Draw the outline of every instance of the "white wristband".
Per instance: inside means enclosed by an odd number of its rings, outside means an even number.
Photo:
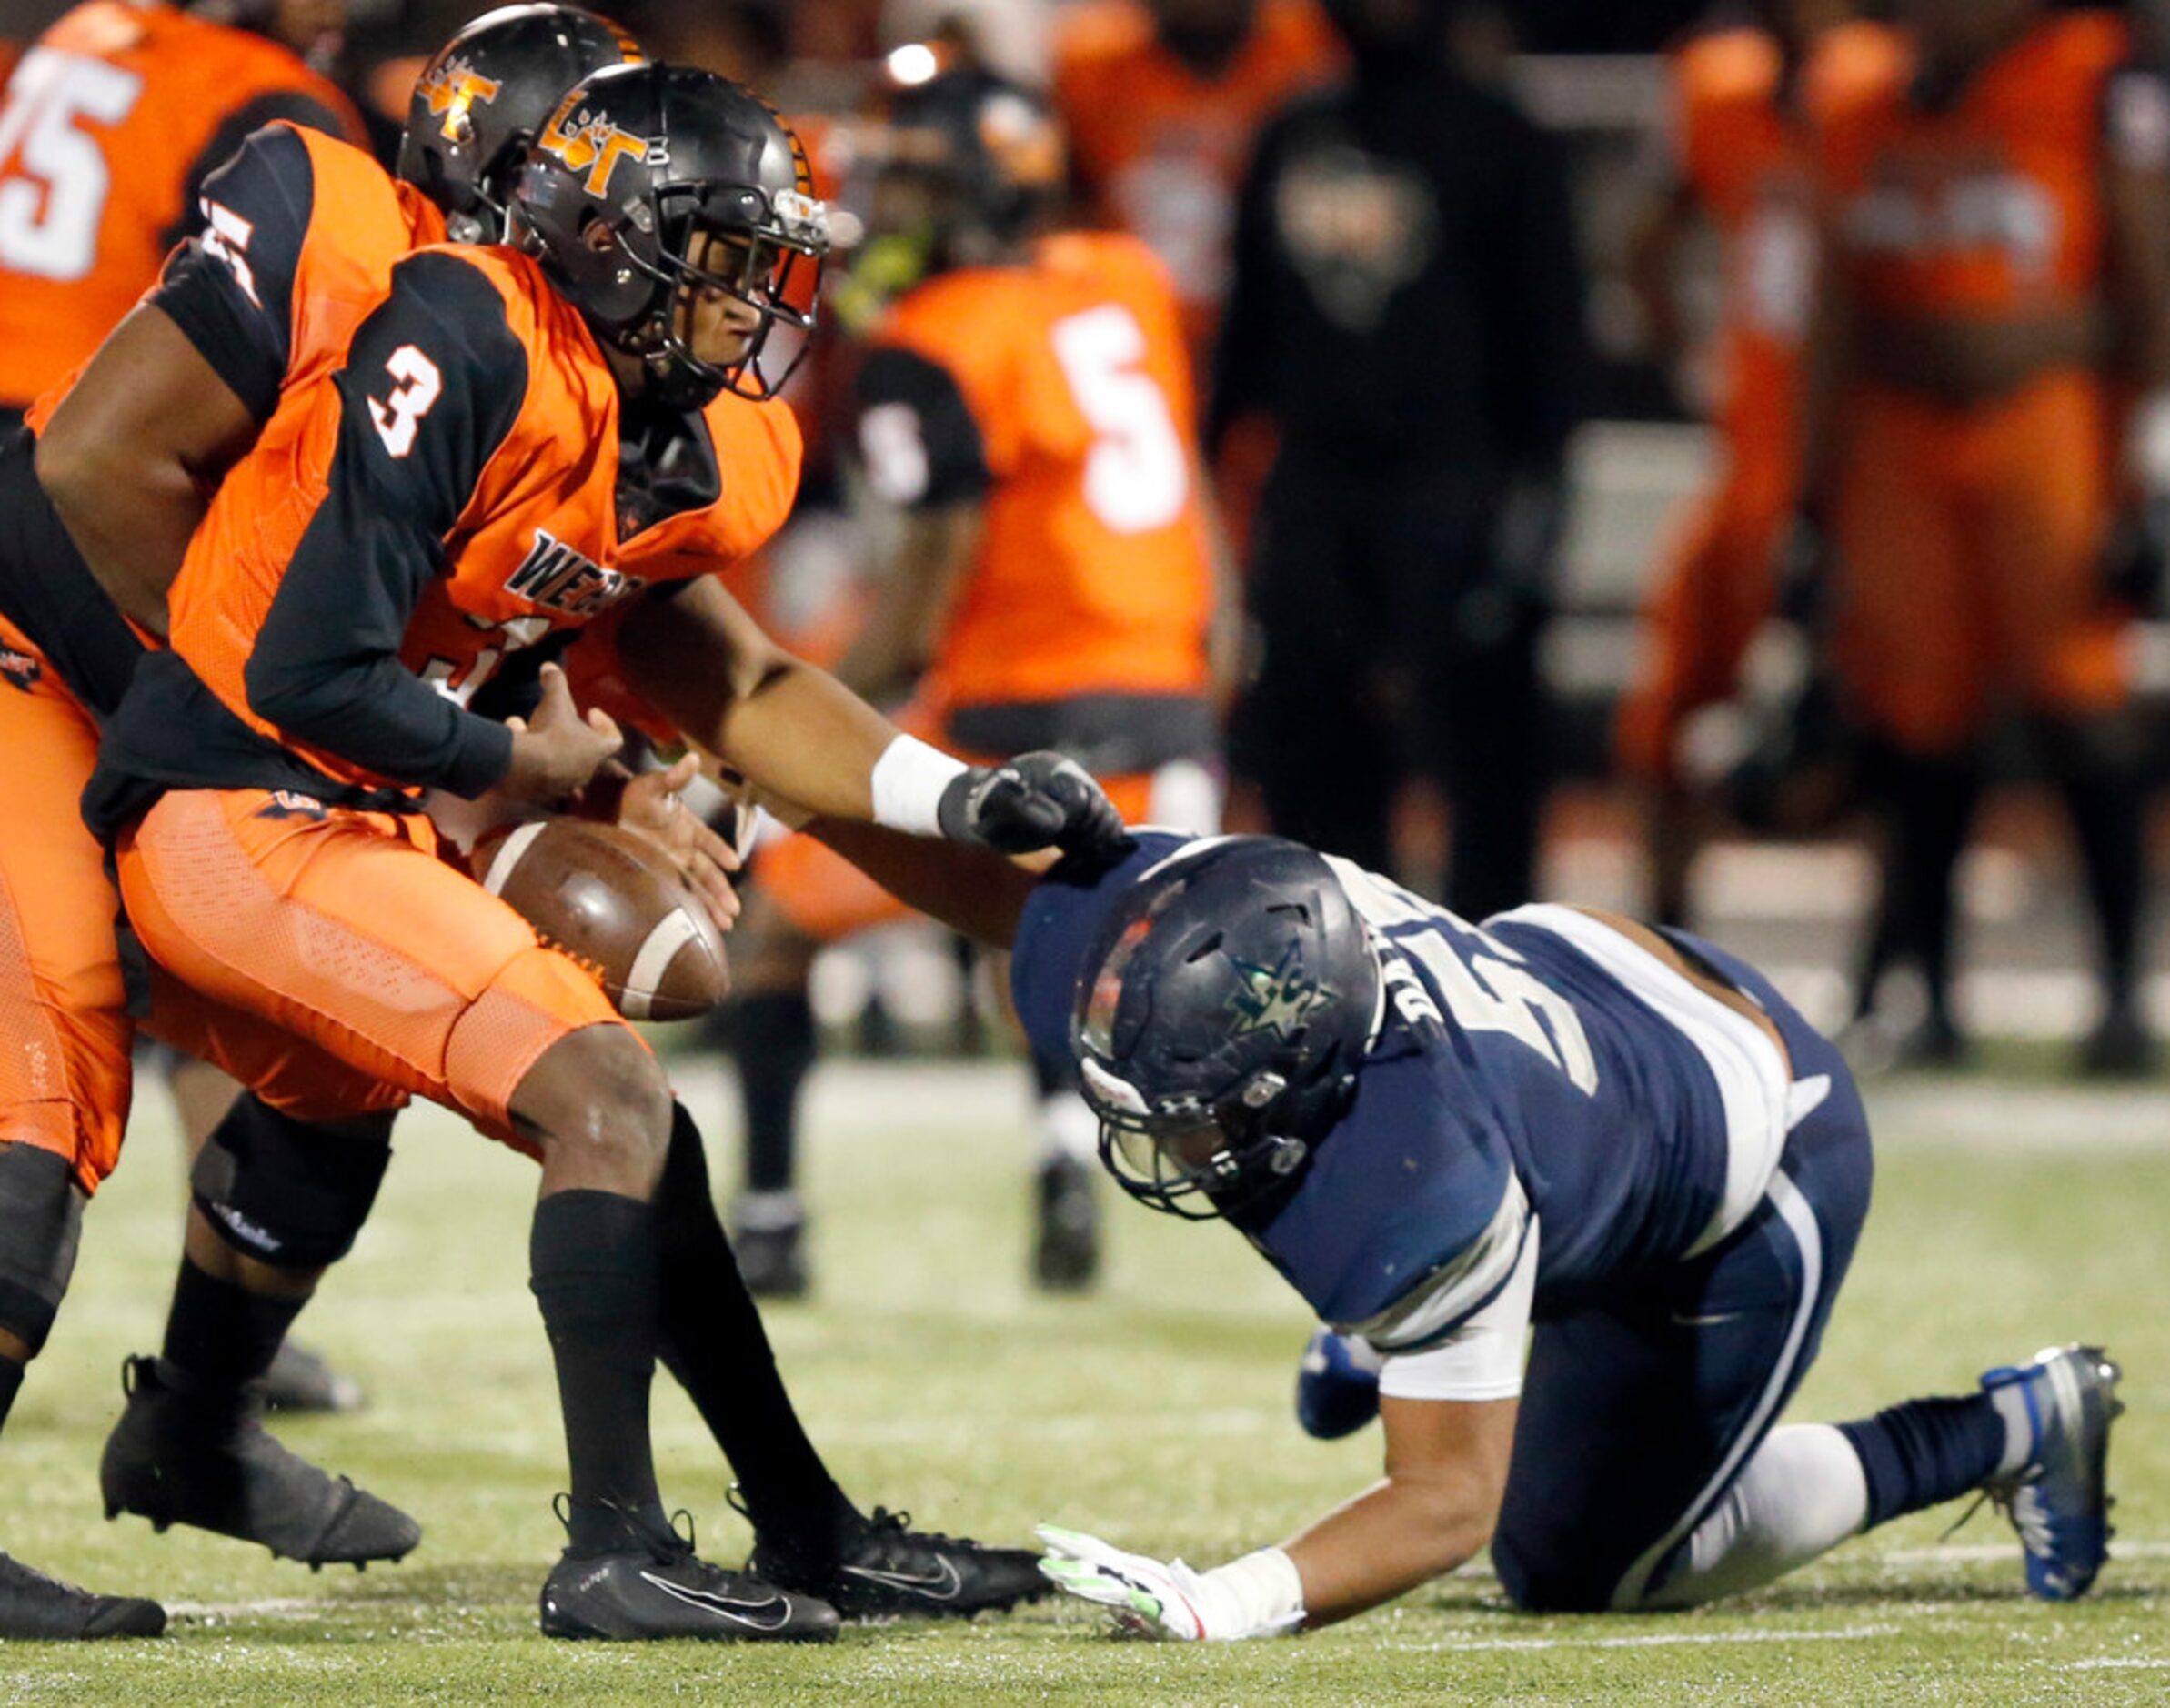
[[[1284,1634],[1300,1625],[1305,1614],[1302,1581],[1291,1558],[1279,1548],[1266,1548],[1199,1575],[1197,1603],[1204,1639],[1235,1640]]]
[[[900,734],[887,748],[869,774],[875,822],[883,827],[917,836],[939,837],[939,805],[946,787],[969,768],[961,761],[913,737]]]

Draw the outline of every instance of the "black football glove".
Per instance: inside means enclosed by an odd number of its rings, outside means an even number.
[[[1053,846],[1071,854],[1099,855],[1120,846],[1127,835],[1122,820],[1097,782],[1075,762],[1051,750],[1020,755],[1002,766],[970,768],[946,786],[938,806],[938,822],[944,837],[1008,854],[1029,853]]]

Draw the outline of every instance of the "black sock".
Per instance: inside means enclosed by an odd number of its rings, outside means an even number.
[[[2133,1000],[2135,955],[2140,937],[2140,919],[2146,881],[2145,829],[2147,798],[2136,760],[2124,760],[2112,750],[2106,734],[2091,741],[2089,730],[2054,725],[2047,742],[2050,762],[2074,827],[2099,932],[2100,969],[2106,1006],[2114,1010],[2128,1006]]]
[[[578,1189],[550,1194],[537,1203],[531,1236],[531,1281],[551,1344],[557,1369],[571,1474],[571,1547],[576,1553],[610,1552],[667,1529],[652,1461],[648,1405],[656,1351],[659,1272],[656,1208],[620,1194]]]
[[[0,1355],[0,1428],[4,1428],[25,1376],[26,1363]]]
[[[1933,1016],[1949,1020],[1954,877],[1978,799],[1980,779],[1971,756],[1944,759],[1905,755],[1894,766],[1895,794],[1889,807],[1893,849],[1886,867],[1891,892],[1886,900],[1894,949],[1915,961],[1924,979]]]
[[[1874,1418],[1838,1426],[1854,1448],[1864,1468],[1869,1496],[1868,1527],[1940,1503],[1973,1490],[1995,1472],[2004,1456],[2006,1432],[2004,1421],[1986,1393],[1964,1397],[1917,1400],[1880,1412]]]
[[[288,1295],[261,1294],[208,1273],[186,1256],[181,1261],[162,1348],[162,1362],[199,1388],[235,1389],[266,1374],[291,1325],[311,1296],[306,1292]]]
[[[1045,1058],[1040,1050],[1034,1049],[1030,1054],[1036,1092],[1041,1100],[1064,1091],[1078,1091],[1081,1085],[1081,1076],[1074,1060],[1066,1051],[1053,1058]]]
[[[665,1363],[693,1400],[737,1476],[748,1515],[764,1543],[813,1567],[829,1563],[841,1539],[859,1522],[859,1515],[832,1479],[800,1423],[780,1375],[757,1306],[745,1288],[712,1200],[700,1134],[684,1108],[675,1109],[673,1130],[658,1200],[658,1231],[661,1255],[660,1343]]]
[[[796,1119],[800,1091],[817,1057],[817,1038],[810,1003],[804,989],[750,993],[738,1003],[737,1053],[747,1129],[746,1186],[748,1192],[782,1192],[792,1189],[795,1170]]]

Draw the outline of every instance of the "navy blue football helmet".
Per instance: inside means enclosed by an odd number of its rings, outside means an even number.
[[[1322,856],[1293,842],[1265,837],[1232,837],[1192,843],[1142,876],[1105,921],[1084,966],[1071,1030],[1087,1101],[1100,1120],[1101,1160],[1125,1191],[1153,1208],[1196,1220],[1244,1213],[1295,1178],[1353,1100],[1358,1071],[1383,1012],[1381,963],[1368,929]]]

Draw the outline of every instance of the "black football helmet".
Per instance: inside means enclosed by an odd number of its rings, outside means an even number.
[[[618,24],[573,5],[529,4],[499,7],[471,21],[441,47],[424,69],[410,97],[407,125],[396,166],[397,176],[420,189],[446,213],[449,238],[464,244],[506,241],[510,191],[531,143],[569,87],[598,69],[645,60],[641,47]]]
[[[607,68],[568,92],[531,147],[515,195],[516,227],[563,296],[580,311],[598,338],[645,361],[650,395],[672,407],[702,407],[723,388],[759,400],[775,396],[797,367],[812,327],[821,267],[829,247],[828,209],[813,197],[806,150],[779,116],[748,89],[712,73],[649,64]],[[744,358],[726,368],[700,359],[681,327],[689,291],[720,288],[758,310],[760,323]],[[697,243],[704,235],[724,238],[738,256],[728,276],[696,266]],[[770,335],[779,324],[796,335],[796,347],[773,377],[761,361]],[[599,246],[589,235],[599,226],[610,240]]]
[[[1084,966],[1071,1030],[1086,1100],[1101,1122],[1100,1159],[1125,1191],[1153,1208],[1196,1220],[1243,1213],[1294,1178],[1353,1101],[1358,1071],[1383,1014],[1383,979],[1370,932],[1322,856],[1283,839],[1245,835],[1193,843],[1142,875],[1103,925]]]
[[[937,267],[979,264],[1028,236],[1058,206],[1066,183],[1066,154],[1060,125],[1043,98],[1024,87],[981,69],[952,69],[916,85],[900,85],[889,95],[886,116],[872,130],[870,147],[880,177],[920,181],[937,192],[930,257]]]

